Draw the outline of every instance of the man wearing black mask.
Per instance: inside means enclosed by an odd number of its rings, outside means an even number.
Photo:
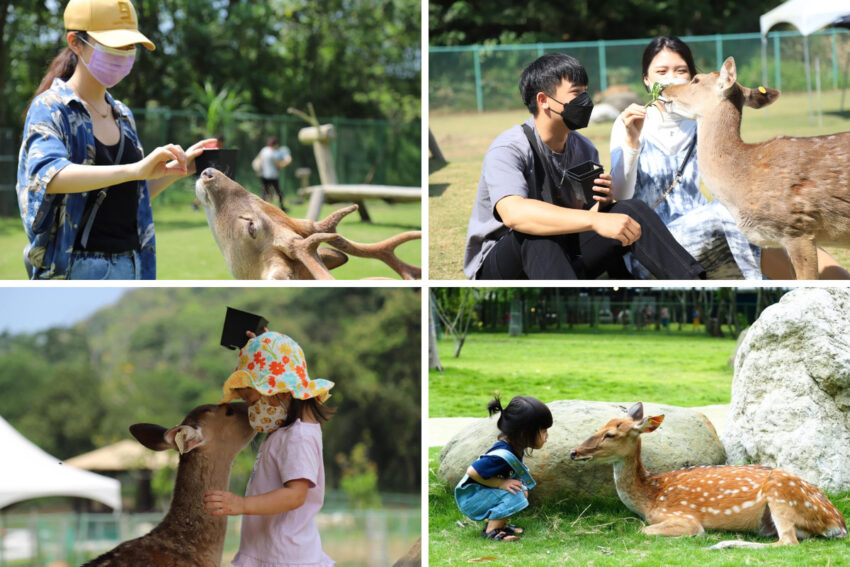
[[[621,257],[629,251],[658,279],[698,279],[706,277],[704,270],[675,240],[655,213],[643,202],[636,200],[613,201],[610,197],[611,176],[601,174],[594,184],[595,204],[586,202],[582,192],[574,192],[567,177],[567,169],[588,161],[599,162],[598,152],[591,142],[576,131],[587,126],[593,105],[587,91],[588,78],[585,69],[575,58],[561,54],[549,54],[539,58],[523,71],[519,85],[523,100],[532,115],[524,124],[513,127],[499,136],[490,147],[485,157],[476,200],[469,224],[463,270],[470,279],[593,279],[605,272],[613,279],[631,279]]]

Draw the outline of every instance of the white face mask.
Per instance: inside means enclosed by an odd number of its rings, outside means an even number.
[[[281,427],[287,418],[287,411],[283,404],[276,406],[270,404],[267,396],[263,396],[249,407],[249,423],[258,432],[270,433]]]
[[[674,85],[684,84],[689,82],[690,79],[665,77],[657,81],[657,82],[665,86]]]

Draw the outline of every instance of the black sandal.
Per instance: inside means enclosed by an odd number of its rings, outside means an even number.
[[[519,541],[518,537],[509,531],[504,528],[497,528],[487,532],[486,529],[481,532],[482,537],[496,541],[503,541],[507,542],[514,541]]]
[[[513,535],[519,535],[523,533],[524,533],[524,529],[514,525],[508,525],[500,529],[502,529],[508,533],[508,534]]]

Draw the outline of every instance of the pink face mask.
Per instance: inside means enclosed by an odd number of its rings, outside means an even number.
[[[89,63],[81,59],[92,76],[107,88],[111,88],[129,74],[133,66],[135,58],[135,50],[123,50],[111,48],[98,44],[93,45],[81,39],[85,43],[93,48]]]

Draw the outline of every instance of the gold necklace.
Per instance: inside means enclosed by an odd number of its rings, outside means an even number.
[[[95,108],[94,105],[84,99],[81,99],[86,105],[89,109],[94,110],[97,115],[104,119],[108,117],[111,107],[107,102],[107,109],[104,113],[100,113],[100,111]]]

